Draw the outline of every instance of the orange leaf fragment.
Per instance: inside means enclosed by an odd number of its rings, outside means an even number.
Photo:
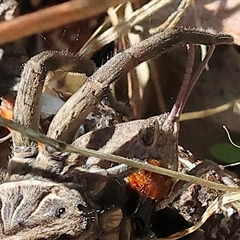
[[[12,120],[13,118],[13,111],[14,107],[15,97],[13,94],[9,94],[1,97],[0,114],[2,117],[8,119],[8,120]],[[11,129],[8,130],[11,131]]]
[[[172,178],[147,171],[143,170],[139,170],[139,171],[133,173],[129,176],[127,178],[128,184],[141,195],[143,195],[155,200],[160,201],[166,198],[171,192],[172,188],[174,184],[174,180]],[[161,161],[153,159],[149,159],[148,163],[155,166],[159,166],[161,165]]]

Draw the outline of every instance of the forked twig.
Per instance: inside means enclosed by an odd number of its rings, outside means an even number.
[[[79,125],[83,122],[87,115],[91,112],[94,105],[101,99],[105,89],[112,83],[118,79],[121,75],[125,74],[142,62],[154,58],[180,43],[205,44],[209,45],[218,44],[231,44],[234,40],[227,35],[214,33],[205,31],[201,31],[194,29],[182,29],[184,28],[177,29],[173,28],[153,36],[116,55],[94,73],[84,85],[65,103],[55,116],[49,127],[48,135],[50,138],[63,140],[67,142],[70,142]]]

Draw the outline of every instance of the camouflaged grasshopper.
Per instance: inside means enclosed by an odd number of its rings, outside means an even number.
[[[1,227],[0,238],[5,239],[56,239],[62,235],[77,236],[81,239],[101,239],[104,231],[97,220],[98,216],[97,207],[91,204],[91,200],[81,183],[85,180],[85,173],[91,176],[102,175],[104,179],[112,176],[122,178],[127,176],[134,170],[124,165],[115,165],[104,160],[91,157],[87,158],[74,154],[66,155],[46,146],[40,149],[37,143],[15,131],[13,131],[13,146],[12,155],[9,161],[8,173],[2,172],[0,189],[1,213]],[[181,43],[214,45],[221,44],[233,44],[232,36],[194,29],[174,28],[155,35],[116,55],[94,73],[94,65],[83,56],[71,55],[65,52],[43,52],[30,59],[24,68],[22,75],[14,110],[14,121],[28,128],[38,130],[39,124],[39,113],[41,94],[42,89],[47,72],[61,67],[68,70],[86,73],[89,78],[83,86],[68,100],[58,112],[51,123],[47,134],[50,138],[72,142],[73,136],[79,126],[92,109],[94,105],[100,101],[109,84],[115,81],[121,76],[142,62],[155,57],[165,52],[175,45]],[[179,125],[179,117],[191,89],[191,82],[181,90],[179,97],[170,114],[164,114],[144,120],[137,120],[121,124],[85,134],[73,143],[97,150],[132,158],[137,158],[142,161],[154,159],[158,161],[158,165],[170,169],[177,170],[178,160],[177,153]],[[68,183],[63,183],[62,176]],[[119,239],[126,237],[120,234]],[[99,201],[93,200],[97,206]]]

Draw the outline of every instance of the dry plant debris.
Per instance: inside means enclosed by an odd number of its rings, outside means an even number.
[[[183,50],[184,60],[179,61],[183,66],[187,65],[184,80],[189,78],[190,84],[182,87],[189,93],[209,60],[214,48],[204,55],[204,46],[201,52],[206,58],[202,63],[194,58],[194,44],[217,45],[221,44],[232,45],[233,41],[231,36],[219,32],[229,28],[214,24],[216,31],[210,30],[206,31],[189,28],[171,28],[175,26],[182,26],[183,16],[187,23],[188,11],[203,9],[219,10],[219,14],[229,8],[237,8],[226,1],[218,6],[191,0],[171,1],[134,1],[134,5],[120,1],[106,1],[98,2],[94,9],[91,1],[66,1],[60,4],[49,3],[48,7],[41,2],[28,1],[26,10],[22,1],[11,1],[0,3],[1,16],[3,21],[0,25],[0,43],[7,43],[2,46],[2,58],[0,64],[0,69],[3,74],[0,80],[2,100],[1,112],[0,125],[10,129],[13,145],[8,163],[2,160],[1,181],[1,239],[64,239],[68,237],[72,239],[155,239],[163,238],[172,239],[211,239],[218,238],[231,239],[240,238],[235,226],[239,220],[239,179],[211,161],[198,161],[189,153],[178,147],[178,121],[188,96],[182,97],[181,101],[177,100],[170,115],[159,115],[159,109],[166,112],[168,104],[163,95],[167,86],[163,79],[159,81],[155,60],[143,65],[147,75],[141,79],[140,67],[134,72],[133,68],[140,63],[160,55],[162,59],[179,50]],[[43,44],[31,45],[31,40],[20,38],[78,20],[86,19],[93,28],[99,27],[90,38],[90,27],[82,39],[82,47],[77,50],[77,54],[71,54],[67,51],[42,51]],[[90,59],[96,51],[114,41],[119,53],[98,69]],[[150,113],[149,101],[149,82],[153,87],[150,91],[157,93],[155,100],[159,106],[155,110],[159,116],[141,120],[132,120],[145,117]],[[164,21],[147,25],[149,15],[155,16],[162,10],[167,16]],[[101,26],[97,26],[97,14],[105,12],[109,6],[108,16]],[[52,30],[43,35],[49,40],[54,39],[65,27],[56,31]],[[205,21],[200,20],[203,15],[196,18],[196,24],[192,22],[193,26],[209,28]],[[16,84],[21,64],[30,58],[21,74],[20,85]],[[143,40],[138,45],[134,41],[133,35],[139,33]],[[58,40],[51,46],[69,46]],[[188,56],[180,44],[189,44]],[[196,76],[190,77],[194,66],[198,67]],[[22,16],[16,16],[33,10],[38,11]],[[119,94],[118,83],[124,86]],[[128,103],[129,107],[121,103],[116,98]],[[173,229],[173,219],[177,219],[175,225],[177,229]],[[45,100],[46,105],[42,105],[41,98]],[[49,101],[55,104],[50,109]],[[81,35],[77,34],[77,40],[81,40]],[[166,228],[174,230],[165,232]],[[233,105],[232,100],[227,107]],[[16,87],[18,92],[15,100]],[[180,180],[175,184],[175,178]]]

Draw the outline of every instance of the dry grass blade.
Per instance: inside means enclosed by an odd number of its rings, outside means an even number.
[[[221,113],[230,109],[233,108],[237,101],[238,103],[239,101],[239,99],[235,100],[234,100],[227,103],[214,108],[212,108],[204,110],[192,112],[187,113],[183,113],[180,118],[180,121],[185,121],[190,120],[203,118],[211,116],[216,114]]]
[[[115,6],[128,1],[118,0],[111,1],[107,0],[100,1],[78,0],[74,0],[76,1],[71,1],[51,7],[32,13],[17,17],[12,20],[0,23],[0,44],[11,42],[24,37],[28,36],[54,28],[74,22],[80,20],[85,19],[105,11],[108,7]]]
[[[239,191],[235,193],[227,193],[220,196],[213,201],[206,210],[199,221],[193,226],[182,231],[176,233],[164,239],[168,240],[172,240],[179,239],[191,233],[192,233],[201,227],[215,212],[224,207],[224,205],[238,201],[239,201],[240,197]]]
[[[164,29],[170,28],[176,26],[177,22],[180,20],[184,13],[186,9],[192,2],[192,0],[182,0],[178,7],[176,11],[171,14],[164,23],[159,26],[160,27],[153,28],[149,30],[150,34],[155,34],[163,30]]]
[[[142,169],[164,175],[186,181],[195,184],[197,184],[225,192],[240,192],[240,189],[226,186],[225,185],[213,182],[193,176],[169,170],[165,168],[153,166],[145,162],[141,162],[136,159],[130,159],[111,154],[101,153],[101,151],[97,151],[81,147],[77,147],[66,143],[62,141],[52,140],[54,139],[49,138],[43,134],[37,132],[30,129],[8,120],[0,117],[0,126],[7,127],[19,132],[35,141],[44,143],[44,144],[63,152],[76,153],[80,154],[80,155],[89,157],[90,156],[96,157],[101,159],[105,159],[110,161],[128,165],[132,167]]]
[[[141,116],[140,112],[141,106],[141,94],[142,92],[140,80],[139,76],[144,74],[142,74],[138,73],[139,69],[143,68],[147,71],[144,67],[142,62],[142,64],[133,69],[127,74],[126,79],[128,89],[127,92],[128,97],[130,106],[131,106],[132,110],[131,118],[137,119],[142,117]],[[133,7],[131,3],[126,4],[122,5],[119,11],[114,11],[116,10],[112,8],[108,9],[108,14],[113,26],[115,26],[121,22],[121,20],[125,18],[128,14],[132,14],[133,12]],[[138,42],[141,40],[139,35],[137,34],[133,34],[127,33],[122,35],[117,39],[115,41],[115,48],[120,52],[124,51],[125,50],[130,47],[131,47],[132,43]],[[113,90],[114,92],[114,88],[113,86]]]
[[[79,50],[79,54],[82,54],[86,56],[91,57],[93,53],[100,49],[102,47],[111,42],[115,40],[120,36],[127,33],[129,29],[130,29],[137,24],[154,13],[155,12],[167,5],[173,2],[173,0],[169,0],[165,1],[150,1],[140,8],[136,10],[130,15],[125,19],[115,26],[112,27],[106,30],[101,34],[100,35],[93,38],[89,41]]]
[[[12,133],[10,133],[5,136],[1,138],[0,139],[0,143],[2,143],[6,141],[12,137]]]

